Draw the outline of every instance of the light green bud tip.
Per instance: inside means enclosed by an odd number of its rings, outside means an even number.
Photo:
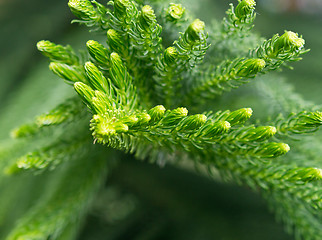
[[[93,40],[89,40],[88,42],[87,40],[86,46],[88,50],[88,51],[93,58],[97,61],[102,64],[107,64],[108,62],[107,54],[108,54],[107,50],[104,46],[97,42]]]
[[[81,19],[86,20],[90,20],[92,16],[94,18],[96,13],[94,8],[90,1],[78,0],[69,0],[68,5],[71,10],[75,16]]]
[[[112,66],[112,67],[117,68],[119,68],[123,66],[122,60],[120,56],[116,53],[114,52],[110,54],[110,59]]]
[[[322,169],[316,168],[314,168],[313,171],[313,175],[314,175],[316,179],[322,179]]]
[[[186,31],[187,38],[188,38],[187,40],[192,42],[201,40],[203,37],[205,27],[205,23],[202,21],[198,19],[196,19],[191,23]]]
[[[175,47],[169,47],[165,50],[164,57],[165,63],[168,65],[172,65],[176,63],[177,61],[178,52],[177,51]]]
[[[116,134],[121,133],[127,132],[129,129],[128,125],[118,121],[116,123],[115,120],[110,118],[105,115],[94,115],[91,121],[90,128],[93,132],[93,135],[96,140],[101,143],[108,143],[110,139],[109,137],[110,137]]]
[[[160,120],[164,115],[166,110],[164,106],[162,105],[158,105],[148,111],[148,115],[149,114],[151,118],[151,122],[156,122]]]
[[[207,116],[203,114],[198,114],[194,115],[195,117],[195,119],[197,122],[202,124],[206,122],[207,118]]]
[[[25,124],[15,129],[11,132],[11,136],[14,138],[21,138],[32,135],[37,132],[38,128],[39,127],[35,124]]]
[[[192,130],[200,128],[207,120],[207,116],[206,116],[203,114],[198,114],[190,116],[185,119],[180,123],[181,127],[181,129],[179,126],[179,129],[190,130]]]
[[[240,77],[251,77],[254,75],[255,75],[261,71],[262,71],[266,64],[265,60],[256,58],[254,59],[248,59],[243,62],[242,63],[237,72],[237,75]]]
[[[81,3],[81,1],[77,0],[69,0],[68,5],[71,7],[76,7],[80,5]]]
[[[183,16],[185,11],[185,8],[180,4],[170,3],[170,7],[167,10],[167,19],[171,21],[176,21],[180,20]]]
[[[182,107],[175,109],[171,112],[174,114],[182,117],[187,116],[188,112],[188,110],[186,108]]]
[[[291,31],[285,31],[285,33],[277,39],[273,46],[274,50],[274,52],[277,52],[281,50],[281,49],[288,50],[299,50],[304,47],[305,41],[304,39],[298,36],[298,33],[295,33]]]
[[[253,0],[243,0],[241,1],[239,0],[239,3],[235,9],[235,14],[237,18],[242,19],[244,19],[248,16],[246,15],[252,14],[255,8],[256,4],[257,3]]]
[[[49,49],[56,46],[55,45],[55,44],[49,41],[45,40],[42,40],[37,43],[37,48],[39,51],[43,51],[48,49],[49,47]]]
[[[95,47],[99,44],[95,41],[93,40],[89,40],[86,42],[86,46],[89,48],[97,48]]]
[[[206,138],[214,138],[220,136],[228,131],[231,127],[230,123],[226,121],[219,121],[215,123],[213,123],[209,125],[204,128],[200,129],[202,130],[201,135]]]
[[[303,168],[302,170],[298,171],[295,177],[299,178],[294,180],[310,181],[313,181],[322,180],[322,169],[316,168]]]
[[[110,122],[105,121],[101,121],[96,125],[95,132],[98,136],[105,136],[114,135],[116,132],[115,128],[110,124]]]
[[[64,79],[69,81],[71,83],[80,81],[84,81],[84,77],[81,71],[76,67],[70,66],[66,64],[55,62],[51,62],[49,65],[49,69],[54,73],[60,77]]]
[[[42,40],[37,43],[37,49],[45,56],[49,58],[53,61],[61,62],[64,63],[72,65],[78,62],[77,58],[69,47],[65,47],[61,45],[57,44],[55,44],[47,40]]]
[[[250,108],[241,108],[241,109],[234,111],[229,114],[225,120],[228,121],[233,127],[233,125],[242,124],[246,121],[252,116],[253,110]]]
[[[220,122],[220,125],[224,132],[228,131],[231,127],[231,124],[227,121],[224,121]]]
[[[104,54],[104,47],[99,43],[93,40],[90,40],[86,42],[86,46],[90,53],[94,53],[95,55],[100,54]]]
[[[147,123],[151,120],[151,116],[147,113],[139,113],[141,114],[137,114],[136,116],[138,119],[138,124],[143,124]]]
[[[97,67],[91,62],[86,62],[84,66],[86,71],[93,72],[94,71],[98,71]]]
[[[94,91],[87,85],[81,82],[78,82],[74,83],[74,88],[75,90],[84,101],[89,104],[91,103],[92,99],[94,96]]]
[[[109,40],[116,42],[120,40],[120,37],[118,33],[113,29],[109,29],[107,32],[107,36]]]
[[[151,6],[147,5],[146,5],[142,7],[141,12],[142,16],[148,24],[149,24],[154,21],[156,20],[156,15],[155,17],[154,11]]]
[[[109,29],[107,32],[107,35],[108,43],[111,49],[115,50],[116,49],[120,49],[123,44],[123,41],[119,33],[113,29]]]
[[[275,127],[271,126],[262,126],[255,128],[248,131],[245,135],[241,137],[241,140],[250,141],[262,141],[267,139],[271,137],[276,134],[277,131]]]
[[[187,109],[183,107],[179,107],[171,111],[169,111],[167,115],[163,118],[162,123],[165,125],[174,125],[178,123],[183,117],[187,116],[188,112],[188,110]]]
[[[259,151],[254,152],[258,154],[262,157],[272,158],[280,156],[286,154],[290,149],[289,145],[285,143],[279,143],[271,142],[266,144],[265,144],[262,149],[257,150]]]
[[[117,18],[123,18],[125,17],[127,13],[126,12],[127,8],[130,7],[131,4],[129,0],[114,0],[114,10]]]
[[[303,126],[312,127],[317,127],[321,125],[322,125],[322,112],[317,111],[315,112],[310,112],[303,116],[299,119],[299,124]]]
[[[267,135],[271,136],[275,135],[277,131],[276,127],[272,126],[267,126],[266,129]]]
[[[102,73],[99,70],[92,62],[86,62],[84,67],[85,69],[86,74],[89,80],[89,82],[92,88],[98,90],[105,92],[106,89],[103,88],[106,87],[106,80]]]

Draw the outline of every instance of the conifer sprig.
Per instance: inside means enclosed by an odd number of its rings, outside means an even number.
[[[322,124],[322,113],[318,111],[312,112],[302,111],[302,112],[295,114],[297,113],[291,113],[286,119],[281,115],[277,118],[276,123],[278,131],[278,134],[282,136],[293,134],[297,134],[310,133],[317,131]]]
[[[66,161],[71,161],[83,157],[86,152],[81,150],[84,146],[84,141],[70,142],[64,143],[60,140],[58,143],[52,144],[36,151],[28,153],[26,155],[19,157],[15,163],[7,168],[7,174],[15,174],[19,172],[29,170],[35,173],[35,174],[39,174],[46,170],[53,170],[59,165]]]
[[[20,138],[33,136],[37,133],[42,129],[47,127],[59,125],[65,123],[69,123],[77,119],[82,117],[84,114],[84,110],[81,105],[78,98],[72,98],[67,100],[63,103],[59,105],[47,113],[40,115],[36,117],[34,122],[32,123],[25,124],[17,128],[12,131],[12,136],[15,138]]]
[[[290,151],[290,146],[279,139],[285,140],[292,136],[314,132],[322,125],[322,112],[312,110],[293,113],[286,117],[288,99],[283,99],[281,116],[267,124],[261,125],[248,121],[253,113],[252,108],[241,108],[234,111],[225,110],[221,111],[188,114],[187,106],[200,106],[205,98],[219,97],[224,92],[237,87],[262,74],[273,71],[290,62],[299,60],[304,51],[304,39],[296,33],[287,30],[281,37],[277,34],[260,44],[260,39],[250,32],[256,16],[254,0],[239,0],[236,8],[231,4],[225,19],[210,35],[214,41],[210,54],[206,54],[210,45],[204,21],[193,18],[181,4],[170,4],[165,9],[154,11],[153,4],[145,5],[143,1],[113,0],[105,6],[95,1],[83,0],[70,0],[68,4],[75,16],[80,19],[75,21],[106,33],[106,45],[90,39],[86,44],[90,59],[80,59],[70,46],[57,45],[48,41],[40,41],[37,45],[39,51],[50,59],[50,70],[73,86],[80,98],[69,100],[37,118],[33,123],[24,125],[14,131],[14,136],[19,138],[30,136],[33,141],[42,128],[59,126],[67,131],[58,138],[49,141],[28,151],[22,151],[19,159],[13,153],[6,173],[31,172],[39,174],[51,169],[53,176],[59,176],[53,183],[54,191],[43,197],[18,223],[7,239],[59,239],[68,226],[74,226],[74,216],[81,217],[106,174],[105,152],[99,152],[92,142],[134,154],[138,158],[144,158],[161,163],[166,163],[183,156],[209,168],[216,168],[223,178],[247,185],[265,195],[272,205],[278,204],[277,215],[282,216],[287,225],[297,227],[299,236],[309,239],[317,239],[321,235],[320,224],[322,204],[321,199],[321,186],[322,172],[317,153],[306,163],[297,159],[305,156],[305,150],[294,150],[294,154],[285,154]],[[76,123],[87,120],[82,102],[87,106],[92,116],[89,126],[93,139],[85,133],[90,131]],[[281,92],[272,91],[270,105],[274,104]],[[263,88],[264,94],[270,95],[269,88]],[[232,46],[242,43],[235,52]],[[178,37],[173,43],[173,35]],[[301,208],[299,212],[292,208]],[[167,31],[162,35],[163,28]],[[68,125],[73,122],[75,126]]]
[[[226,18],[224,18],[223,23],[223,29],[226,34],[230,35],[233,33],[237,33],[246,32],[253,28],[253,23],[255,19],[256,15],[255,10],[256,2],[253,0],[238,0],[239,3],[235,8],[233,4],[230,4],[230,9],[226,12],[227,16],[227,20]]]
[[[226,91],[236,88],[245,83],[249,82],[249,79],[256,77],[265,67],[266,63],[263,59],[255,58],[246,59],[242,58],[237,58],[232,61],[229,60],[224,62],[217,67],[213,66],[208,67],[207,69],[202,69],[205,71],[200,71],[195,78],[195,79],[189,87],[185,100],[188,101],[194,96],[200,96],[203,98],[208,98],[212,99]]]
[[[159,97],[156,101],[159,102],[165,102],[165,106],[171,106],[171,103],[167,102],[174,96],[175,92],[180,91],[184,84],[185,72],[187,71],[191,72],[195,66],[202,63],[205,53],[209,46],[206,41],[208,35],[205,31],[205,23],[198,19],[195,19],[188,27],[185,32],[180,35],[179,39],[174,42],[172,46],[168,47],[159,58],[155,68],[156,76],[155,75],[156,87],[156,91]]]
[[[304,49],[305,42],[303,38],[296,33],[290,31],[286,31],[281,37],[279,34],[275,34],[271,39],[265,40],[263,44],[251,51],[249,55],[252,57],[257,57],[263,59],[267,62],[265,70],[268,71],[275,70],[282,65],[286,65],[288,62],[297,61],[301,60],[300,54],[301,55],[309,51]]]
[[[103,5],[94,0],[90,1],[86,0],[69,0],[68,5],[70,9],[75,16],[79,18],[79,20],[73,20],[73,22],[80,23],[86,25],[87,27],[91,27],[95,30],[106,30],[108,23],[109,19],[108,14],[109,10]]]
[[[71,174],[62,172],[59,180],[57,186],[51,186],[51,194],[43,196],[42,201],[36,202],[33,206],[19,221],[15,227],[7,237],[8,240],[23,239],[47,239],[52,237],[57,239],[69,225],[70,223],[79,222],[85,213],[91,200],[97,191],[100,183],[107,173],[107,167],[104,159],[97,158],[95,164],[92,163],[91,158],[82,157],[78,159],[80,163],[75,165],[70,163],[65,165],[65,170],[70,170],[76,174]],[[94,151],[90,151],[92,156],[96,155]]]

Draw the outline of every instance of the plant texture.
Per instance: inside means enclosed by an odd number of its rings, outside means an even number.
[[[82,0],[69,0],[68,5],[79,23],[88,27],[103,41],[89,40],[86,44],[86,53],[78,53],[69,46],[64,46],[45,40],[37,42],[37,49],[50,60],[49,69],[74,89],[76,93],[50,111],[36,117],[34,122],[27,123],[13,130],[12,135],[16,140],[10,141],[0,149],[2,172],[0,178],[1,191],[9,197],[0,199],[0,224],[8,229],[5,240],[48,239],[71,239],[75,237],[86,213],[106,177],[117,166],[120,150],[136,158],[161,165],[171,164],[183,167],[194,165],[198,168],[208,169],[207,173],[214,178],[246,185],[263,196],[277,216],[297,239],[322,240],[322,167],[319,135],[312,135],[322,124],[322,114],[317,106],[305,101],[292,90],[288,84],[273,73],[301,59],[302,54],[306,53],[304,39],[298,34],[289,30],[265,40],[252,31],[256,14],[254,0],[239,0],[237,4],[231,4],[222,22],[214,22],[208,27],[179,3],[151,1],[146,6],[144,1],[113,0],[104,5],[96,1]],[[265,114],[254,119],[252,110],[248,105],[237,109],[223,101],[239,102],[248,95],[256,96]],[[24,214],[12,214],[12,220],[8,217],[14,208],[11,202],[25,195],[24,191],[31,191],[19,208],[24,209]],[[17,181],[16,188],[25,181],[27,185],[22,192],[8,186],[9,181]],[[246,94],[233,94],[240,85]],[[5,218],[9,218],[8,225],[3,224]]]

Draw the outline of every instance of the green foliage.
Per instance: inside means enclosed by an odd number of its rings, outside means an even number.
[[[255,18],[255,0],[241,0],[235,8],[232,3],[222,23],[214,23],[209,34],[204,22],[199,19],[191,20],[189,14],[181,4],[170,3],[160,11],[153,11],[153,5],[144,5],[141,1],[119,0],[110,1],[106,7],[96,1],[82,0],[70,0],[68,4],[72,12],[80,20],[76,21],[105,34],[107,45],[93,40],[87,41],[88,58],[84,63],[71,47],[55,44],[49,41],[40,41],[37,45],[39,51],[51,60],[50,70],[71,85],[79,96],[67,100],[47,113],[39,116],[32,122],[13,130],[12,135],[18,139],[12,149],[19,144],[23,146],[17,154],[11,150],[1,150],[0,154],[5,160],[3,168],[7,178],[25,175],[31,178],[40,175],[49,176],[47,180],[52,187],[44,191],[36,205],[22,215],[11,230],[6,239],[62,239],[66,236],[73,237],[98,189],[106,176],[107,169],[112,169],[114,162],[107,159],[103,149],[109,147],[132,154],[137,158],[161,164],[176,164],[182,159],[188,160],[198,166],[205,166],[212,176],[215,169],[223,179],[249,186],[263,195],[289,229],[293,229],[299,239],[321,239],[322,202],[321,193],[322,168],[320,156],[321,149],[309,154],[310,148],[305,142],[307,138],[300,136],[317,131],[322,124],[322,112],[306,106],[297,107],[303,100],[290,91],[285,83],[271,84],[258,80],[259,76],[279,69],[290,62],[300,60],[300,56],[307,51],[304,47],[305,40],[296,33],[286,31],[281,37],[277,34],[270,39],[264,41],[251,32]],[[260,121],[251,120],[253,110],[247,106],[233,111],[225,109],[221,110],[210,109],[205,112],[198,112],[202,105],[210,99],[220,99],[222,94],[251,81],[259,81],[255,91],[272,110],[273,114]],[[176,36],[178,28],[182,31],[170,45],[166,44],[172,36]],[[160,35],[164,26],[165,31],[170,32],[169,37]],[[319,146],[319,140],[311,135],[312,142]],[[106,145],[98,148],[91,143]],[[182,27],[188,18],[190,23]],[[240,43],[240,48],[232,49]],[[89,127],[92,135],[87,132]],[[276,89],[271,85],[278,85]]]

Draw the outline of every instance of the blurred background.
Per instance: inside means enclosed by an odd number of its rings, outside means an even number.
[[[109,187],[101,192],[86,220],[79,239],[85,240],[106,239],[101,236],[112,236],[108,239],[198,239],[249,240],[294,239],[285,233],[282,226],[276,223],[274,217],[269,211],[261,197],[247,189],[215,182],[205,177],[169,166],[162,169],[147,163],[133,161],[124,158],[123,162],[109,178]],[[0,142],[7,141],[11,129],[33,119],[35,115],[45,112],[72,94],[73,90],[49,71],[47,59],[39,54],[36,49],[36,43],[40,40],[49,40],[63,45],[70,44],[76,49],[83,49],[87,40],[91,38],[101,38],[94,35],[90,36],[86,28],[70,23],[73,17],[68,8],[66,0],[9,0],[0,0]],[[255,22],[255,31],[268,38],[277,33],[282,34],[286,29],[298,32],[306,41],[306,48],[312,49],[301,62],[292,64],[295,70],[284,70],[282,74],[293,84],[297,91],[307,99],[321,105],[322,75],[322,0],[258,0],[257,9],[258,16]],[[201,0],[197,7],[193,0],[187,0],[187,8],[192,7],[198,17],[207,22],[214,18],[221,20],[228,7],[228,2],[238,3],[233,0]],[[27,104],[23,104],[26,99],[34,99]],[[150,181],[146,182],[147,177]]]

